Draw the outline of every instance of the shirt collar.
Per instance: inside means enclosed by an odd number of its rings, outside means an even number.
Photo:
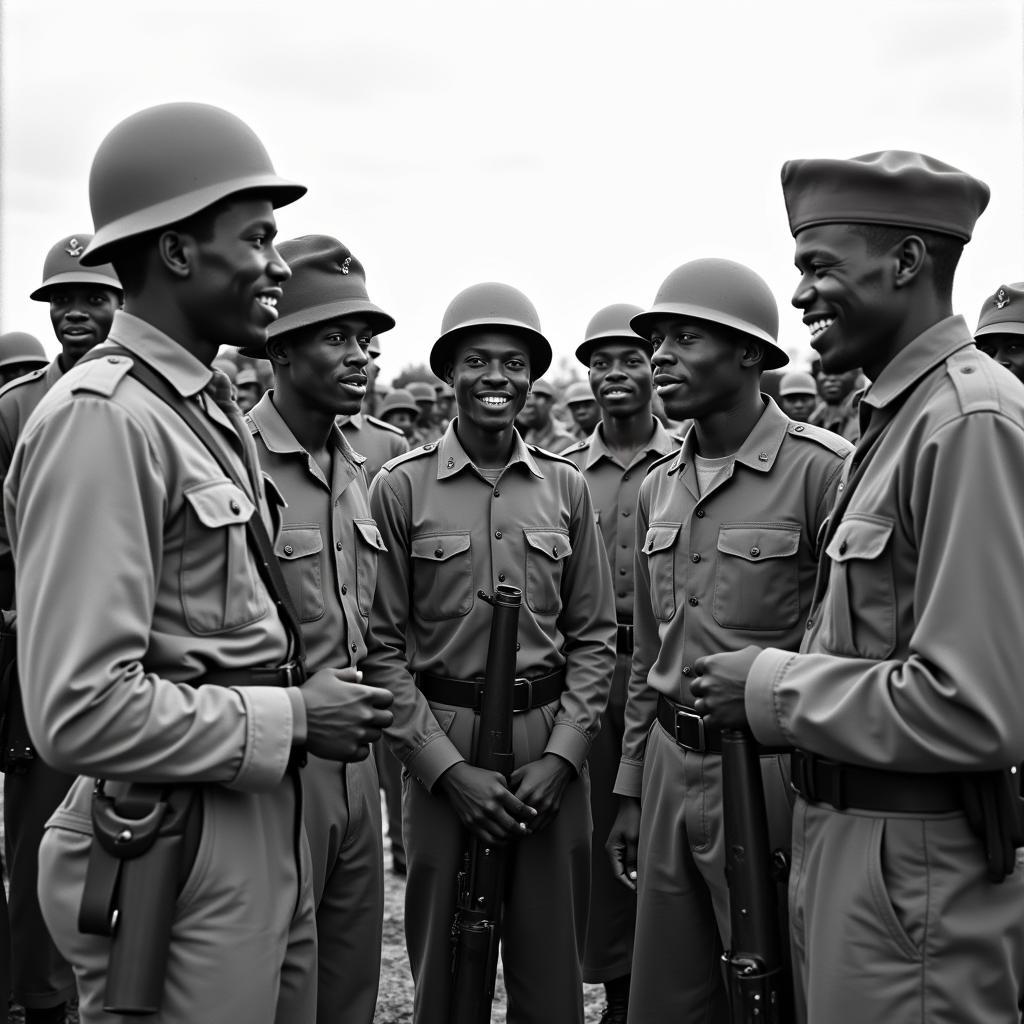
[[[886,365],[877,378],[861,396],[861,403],[874,409],[880,409],[898,399],[928,373],[942,363],[955,352],[974,342],[963,316],[954,315],[936,323],[915,338]]]
[[[205,365],[171,337],[145,321],[122,310],[117,310],[114,315],[107,341],[120,345],[158,372],[182,397],[191,398],[203,391],[213,377],[212,369]]]
[[[340,426],[350,425],[357,431],[362,429],[364,425],[363,415],[361,411],[349,416],[338,416],[336,419],[336,425]]]
[[[787,434],[790,421],[770,396],[762,395],[765,405],[763,412],[734,457],[735,462],[755,471],[768,473],[772,468],[779,450]],[[678,454],[669,467],[668,472],[675,473],[694,461],[696,441],[696,431],[692,429],[687,432],[685,440]]]
[[[676,442],[663,425],[656,417],[651,417],[654,426],[651,436],[638,451],[637,455],[652,453],[664,455],[676,449]],[[614,462],[614,457],[606,445],[603,435],[603,422],[599,422],[588,439],[589,450],[586,461],[586,468],[590,469],[602,459],[606,458]]]
[[[451,422],[441,438],[424,446],[427,451],[437,447],[438,458],[437,479],[440,481],[456,475],[469,467],[479,472],[459,441],[456,430],[458,419],[456,416]],[[516,464],[521,464],[538,479],[544,478],[532,454],[528,449],[518,431],[514,429],[514,440],[513,449],[506,468]]]
[[[297,440],[290,428],[272,401],[273,389],[265,393],[248,414],[258,430],[263,443],[270,452],[281,455],[300,454],[308,458],[309,454]],[[348,460],[358,466],[365,462],[365,457],[357,453],[335,424],[332,427],[330,440]]]

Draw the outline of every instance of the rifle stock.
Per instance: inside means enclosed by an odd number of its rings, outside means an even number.
[[[792,1020],[792,982],[784,953],[777,897],[777,886],[773,872],[759,754],[754,738],[746,731],[724,730],[722,740],[723,807],[727,881],[730,901],[731,949],[722,955],[726,970],[732,1024],[785,1024]]]
[[[450,1024],[486,1024],[490,1022],[498,955],[507,852],[470,836],[458,880],[457,901],[452,928],[453,960],[453,980]],[[480,591],[479,595],[493,607],[476,745],[472,762],[478,767],[501,773],[508,782],[513,768],[512,727],[518,622],[522,595],[520,589],[500,584],[492,598]]]

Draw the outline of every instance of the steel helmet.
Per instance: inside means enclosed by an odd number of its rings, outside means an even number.
[[[522,292],[506,284],[489,282],[473,285],[463,290],[451,301],[443,316],[441,334],[431,349],[429,360],[431,369],[439,379],[444,380],[444,372],[448,357],[454,343],[462,333],[471,328],[489,326],[507,328],[522,336],[530,351],[531,363],[530,371],[532,381],[541,376],[550,366],[552,355],[550,344],[541,332],[539,318],[535,307]]]
[[[417,417],[420,415],[421,411],[410,391],[403,388],[398,388],[389,392],[382,404],[378,413],[378,418],[385,418],[388,413],[396,411],[406,411]]]
[[[98,285],[122,292],[121,284],[111,264],[104,264],[87,268],[81,265],[80,258],[94,236],[87,233],[78,233],[63,238],[54,244],[48,252],[44,262],[42,284],[29,294],[31,300],[48,301],[51,288],[57,285],[72,284]]]
[[[305,193],[306,187],[277,177],[266,150],[254,132],[236,116],[217,107],[196,103],[173,103],[148,108],[121,121],[102,141],[92,163],[89,182],[90,204],[96,233],[81,259],[84,265],[93,266],[109,261],[111,245],[131,237],[176,223],[232,195],[246,191],[258,191],[268,197],[276,208],[293,202]]]
[[[47,365],[49,361],[41,343],[32,335],[25,332],[16,331],[0,334],[0,368],[16,364],[34,365],[38,367]]]
[[[624,303],[619,303],[604,307],[593,316],[587,327],[584,340],[576,349],[576,357],[584,365],[589,367],[590,356],[595,347],[603,340],[620,339],[636,343],[647,351],[648,355],[653,354],[653,347],[648,339],[640,336],[630,326],[631,318],[643,312],[641,307]]]
[[[738,263],[724,259],[709,258],[691,261],[677,268],[667,277],[659,289],[652,308],[632,318],[629,325],[640,335],[649,338],[657,321],[673,315],[704,320],[733,328],[753,337],[764,344],[763,370],[776,369],[787,364],[790,357],[777,345],[779,320],[777,303],[766,282],[752,270]]]
[[[589,383],[585,381],[573,381],[566,390],[564,399],[565,405],[569,406],[580,403],[595,402],[596,400]]]

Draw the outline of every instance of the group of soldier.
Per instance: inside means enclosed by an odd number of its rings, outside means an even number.
[[[755,271],[724,258],[693,259],[669,273],[648,307],[613,303],[594,314],[575,353],[588,387],[563,396],[581,431],[572,437],[552,414],[551,349],[531,300],[507,283],[474,283],[449,301],[428,358],[439,385],[366,407],[393,317],[370,300],[362,263],[330,233],[275,243],[274,211],[306,190],[278,176],[257,136],[231,113],[200,104],[169,104],[133,114],[103,139],[89,177],[94,233],[64,237],[50,250],[35,298],[48,303],[61,353],[0,390],[0,587],[8,639],[4,766],[14,994],[30,1024],[60,1020],[74,995],[84,1024],[137,1014],[117,973],[134,910],[123,894],[150,853],[123,852],[149,827],[157,849],[171,849],[167,945],[129,950],[129,962],[162,972],[154,1021],[370,1024],[380,975],[383,902],[382,784],[387,794],[394,868],[407,875],[404,918],[417,1024],[449,1021],[452,915],[467,836],[510,850],[501,936],[509,1022],[583,1024],[583,982],[605,985],[604,1024],[731,1020],[722,956],[730,941],[721,757],[723,729],[749,729],[758,743],[770,842],[790,865],[783,941],[791,953],[795,1019],[809,1022],[1018,1020],[1024,974],[1024,875],[1014,852],[1024,841],[996,799],[1024,756],[1021,483],[1024,478],[1024,284],[1003,284],[985,304],[975,338],[950,306],[954,267],[989,197],[984,183],[932,157],[901,151],[787,162],[781,183],[796,247],[796,293],[823,376],[784,374],[777,403],[762,393],[762,374],[785,367],[776,298]],[[521,590],[510,777],[473,765],[493,591],[501,584]]]

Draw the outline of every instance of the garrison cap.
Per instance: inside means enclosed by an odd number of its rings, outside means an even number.
[[[367,321],[376,336],[395,327],[395,320],[368,299],[364,268],[344,244],[332,237],[324,235],[308,235],[283,242],[276,248],[291,270],[291,277],[282,286],[283,294],[278,304],[278,319],[268,327],[268,338],[280,337],[297,329],[345,317],[358,317]]]
[[[954,236],[966,243],[971,237],[975,223],[988,204],[990,191],[985,183],[956,168],[924,154],[898,150],[888,150],[846,159],[800,159],[788,161],[782,166],[782,184],[792,235],[808,227],[833,223],[890,225],[937,232]]]
[[[555,389],[551,382],[543,379],[538,379],[532,382],[532,390],[534,394],[545,396],[553,401],[556,397]]]
[[[566,405],[596,401],[589,384],[584,381],[576,381],[571,384],[566,391],[564,400]]]
[[[35,365],[40,367],[48,364],[49,360],[42,345],[36,337],[26,332],[15,331],[0,334],[0,368],[17,364]]]
[[[410,390],[403,388],[396,388],[388,393],[382,404],[378,413],[378,418],[384,418],[388,413],[401,410],[409,412],[415,416],[419,415],[421,411],[415,399]]]
[[[779,393],[780,397],[791,395],[802,395],[806,394],[817,395],[817,385],[815,379],[810,373],[803,371],[790,371],[782,376],[779,385]]]
[[[601,342],[616,339],[634,343],[646,351],[649,356],[653,354],[653,346],[648,338],[643,337],[635,332],[630,325],[631,319],[643,312],[641,307],[625,303],[616,303],[603,308],[594,315],[588,324],[583,342],[577,347],[575,354],[579,362],[588,367],[592,352]]]
[[[987,298],[981,310],[975,337],[991,334],[1024,334],[1024,282],[1000,286],[992,297]]]
[[[120,295],[123,289],[112,265],[108,264],[86,267],[82,266],[80,259],[93,238],[90,233],[79,233],[64,237],[52,246],[44,261],[42,283],[29,295],[30,299],[38,301],[48,301],[50,290],[57,285],[76,284],[96,285],[116,290]]]

